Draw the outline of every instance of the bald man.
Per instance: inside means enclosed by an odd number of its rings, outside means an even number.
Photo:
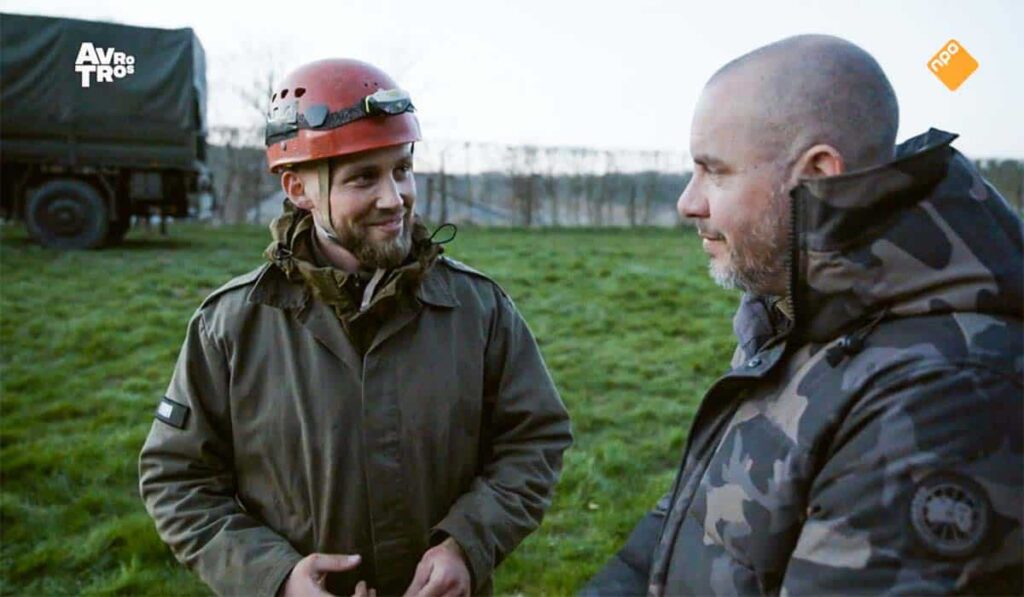
[[[800,35],[763,47],[726,65],[711,78],[699,99],[690,134],[695,173],[677,203],[681,215],[694,220],[715,281],[743,293],[733,324],[738,343],[731,366],[706,393],[693,422],[675,485],[635,529],[624,547],[584,589],[585,595],[977,593],[1022,594],[1022,487],[1024,483],[1022,385],[1024,366],[1022,220],[951,144],[955,135],[933,129],[894,148],[899,115],[895,95],[879,64],[861,48],[838,38]]]

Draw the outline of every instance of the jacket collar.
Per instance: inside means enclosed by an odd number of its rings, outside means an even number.
[[[439,267],[436,264],[427,271],[417,290],[416,296],[422,303],[443,308],[454,308],[461,305],[453,293],[451,275],[447,268]]]
[[[282,214],[270,224],[273,240],[264,252],[276,273],[264,272],[250,295],[250,300],[286,309],[302,308],[313,294],[331,306],[342,317],[354,317],[359,311],[355,300],[356,292],[347,287],[358,282],[355,274],[348,274],[323,263],[312,237],[313,231],[312,218],[308,212],[297,209],[286,199]],[[451,289],[451,281],[444,268],[433,267],[443,248],[432,242],[425,226],[418,218],[414,221],[412,235],[414,260],[387,274],[374,297],[372,304],[387,297],[411,291],[422,304],[450,308],[459,305]]]
[[[826,342],[876,319],[881,312],[898,317],[955,312],[978,312],[1021,317],[1024,305],[1021,220],[965,157],[950,146],[956,135],[935,128],[896,147],[894,160],[878,166],[833,177],[803,181],[792,193],[793,236],[791,240],[790,295],[794,321],[793,334],[806,341]],[[748,355],[779,328],[768,298],[745,296],[733,323],[740,345]]]
[[[745,362],[759,352],[766,343],[773,338],[788,331],[792,324],[788,317],[779,307],[778,303],[781,299],[756,295],[749,293],[744,293],[741,298],[740,306],[733,318],[733,330],[738,342],[739,353],[734,356],[737,360],[734,365]]]
[[[301,283],[291,281],[280,268],[269,263],[264,266],[248,296],[248,302],[258,303],[285,310],[300,310],[305,307],[311,296],[311,292]],[[430,267],[416,292],[416,297],[424,304],[442,308],[454,308],[461,305],[453,293],[451,276],[445,267]]]
[[[303,310],[313,294],[304,283],[291,280],[280,267],[272,263],[265,264],[248,296],[249,302],[258,303],[285,310]],[[416,291],[416,296],[421,303],[441,308],[454,308],[460,305],[453,291],[451,276],[446,267],[431,266],[427,271]]]
[[[304,309],[310,299],[311,293],[302,284],[291,281],[285,273],[276,264],[268,263],[263,266],[263,270],[248,295],[248,302],[262,304],[279,309],[293,311],[300,311]]]

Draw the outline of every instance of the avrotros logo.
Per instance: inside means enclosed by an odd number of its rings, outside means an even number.
[[[112,48],[96,48],[92,42],[83,42],[78,53],[75,63],[75,71],[81,73],[81,87],[86,88],[90,87],[93,74],[97,83],[113,82],[114,78],[123,78],[134,73],[135,57]]]

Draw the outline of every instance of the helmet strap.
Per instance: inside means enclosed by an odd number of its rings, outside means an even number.
[[[330,160],[322,160],[317,163],[318,179],[318,197],[322,198],[326,205],[326,209],[327,225],[320,224],[314,214],[314,224],[319,230],[322,235],[335,244],[341,246],[341,242],[333,228],[333,222],[330,197],[330,183],[331,175]]]

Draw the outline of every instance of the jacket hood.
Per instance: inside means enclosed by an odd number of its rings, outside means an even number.
[[[790,274],[795,333],[811,341],[829,341],[848,329],[882,313],[897,317],[954,312],[976,312],[1021,318],[1024,307],[1023,231],[1020,217],[964,156],[950,146],[956,135],[933,129],[896,147],[895,160],[879,166],[834,177],[803,181],[792,193],[793,236]]]

